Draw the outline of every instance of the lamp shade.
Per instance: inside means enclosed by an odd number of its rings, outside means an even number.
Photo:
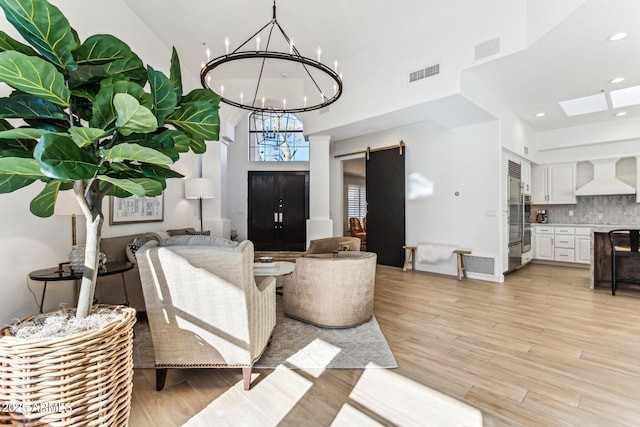
[[[77,215],[83,215],[83,212],[80,207],[76,199],[75,193],[71,190],[65,191],[59,191],[54,209],[54,215],[66,216]]]
[[[212,180],[207,178],[191,178],[185,180],[185,199],[198,199],[213,198],[214,196],[213,188],[214,188]]]

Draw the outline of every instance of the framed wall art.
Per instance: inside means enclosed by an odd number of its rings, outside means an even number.
[[[109,222],[111,225],[118,224],[123,224],[145,222],[159,222],[163,221],[164,207],[164,194],[154,197],[143,197],[133,196],[125,198],[110,197],[110,213]]]

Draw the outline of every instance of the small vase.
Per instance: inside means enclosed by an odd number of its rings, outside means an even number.
[[[70,261],[70,265],[73,272],[77,274],[82,274],[84,268],[85,254],[85,245],[76,245],[73,246],[69,255]]]

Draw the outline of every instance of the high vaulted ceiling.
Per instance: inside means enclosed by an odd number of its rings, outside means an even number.
[[[622,118],[614,116],[613,110],[568,118],[559,106],[560,101],[640,84],[640,0],[588,0],[570,16],[524,51],[481,64],[465,71],[491,92],[507,107],[538,131],[574,126],[601,121],[624,120],[640,116],[640,107],[625,108],[628,114]],[[378,0],[333,0],[311,1],[277,0],[277,19],[303,55],[313,57],[319,45],[328,64],[354,56],[365,46],[370,46],[390,34],[402,34],[409,27],[424,25],[445,11],[455,8],[464,14],[464,2],[478,0],[401,0],[395,3]],[[232,48],[240,44],[271,19],[272,0],[184,0],[178,3],[168,0],[123,0],[168,46],[177,46],[183,67],[191,66],[197,69],[206,58],[205,50],[209,46],[214,57],[224,53],[224,38],[228,37]],[[607,36],[620,31],[629,32],[629,37],[617,43],[607,41]],[[618,76],[625,77],[625,81],[614,86],[607,81]],[[545,112],[545,117],[535,117],[537,112]]]

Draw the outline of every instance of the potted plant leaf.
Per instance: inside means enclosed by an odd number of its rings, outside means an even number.
[[[174,48],[169,76],[144,64],[126,43],[109,34],[93,35],[82,42],[61,11],[44,0],[0,0],[6,18],[28,43],[21,43],[0,30],[0,80],[13,89],[10,95],[0,99],[0,193],[9,193],[35,183],[44,183],[43,190],[30,202],[30,211],[40,217],[51,217],[59,191],[72,189],[86,219],[86,246],[84,267],[75,318],[83,318],[91,314],[97,275],[100,239],[104,218],[102,204],[105,197],[159,196],[165,188],[167,179],[182,177],[170,167],[185,152],[203,153],[206,149],[205,141],[219,139],[218,95],[200,88],[183,95],[179,60]],[[32,400],[20,403],[21,412],[10,416],[22,422],[47,412],[26,411],[28,405],[38,404],[33,399],[40,389],[32,377],[20,385],[19,375],[2,369],[0,373],[0,400],[14,400],[23,395]],[[80,419],[119,420],[116,424],[126,423],[130,403],[125,404],[126,414],[104,415],[110,411],[90,409],[97,400],[86,398],[89,392],[81,391],[82,396],[74,400],[66,394],[59,398],[72,406],[56,415]],[[33,356],[25,340],[4,336],[0,340],[0,365],[13,365],[24,372],[26,358]],[[131,353],[118,348],[131,345],[133,321],[113,321],[106,328],[119,322],[129,330],[115,332],[129,337],[129,343],[115,345],[117,354],[130,361]],[[49,393],[58,387],[68,394],[69,382],[58,379],[47,370],[44,387]],[[84,347],[98,347],[95,331],[89,331],[89,343]],[[87,411],[101,413],[88,416],[74,406],[86,401]],[[50,359],[57,360],[66,351],[56,348]],[[132,367],[120,375],[131,384]],[[75,383],[82,390],[82,385],[92,381],[78,377]],[[59,347],[61,338],[50,338],[50,346]],[[40,422],[54,423],[60,420],[53,415]],[[71,350],[78,350],[77,334],[70,339],[74,345]],[[113,383],[114,387],[129,388],[126,398],[130,400],[130,386]],[[13,395],[6,391],[9,383],[16,386]],[[119,308],[130,316],[133,309]],[[110,395],[109,391],[103,390],[96,395]],[[113,404],[114,412],[122,405]],[[108,346],[115,341],[107,337]],[[63,375],[80,375],[74,371]],[[57,385],[56,380],[68,385]]]

